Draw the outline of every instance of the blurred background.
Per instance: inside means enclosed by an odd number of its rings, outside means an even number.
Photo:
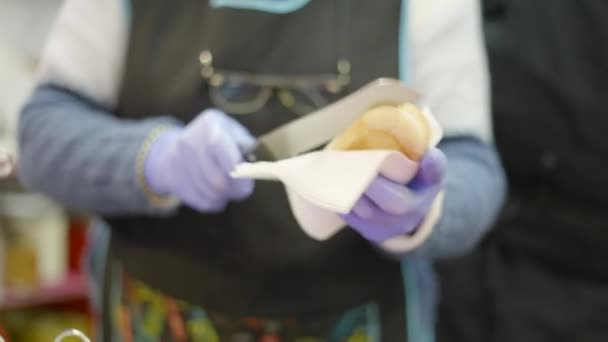
[[[0,336],[10,336],[12,341],[51,341],[58,333],[67,328],[78,328],[88,333],[93,320],[88,305],[88,291],[82,267],[82,259],[86,243],[87,218],[76,213],[69,213],[55,203],[40,195],[25,191],[11,174],[0,181]],[[54,17],[60,5],[61,0],[38,0],[34,1],[0,0],[0,148],[18,158],[16,139],[16,127],[18,110],[31,88],[39,55]]]

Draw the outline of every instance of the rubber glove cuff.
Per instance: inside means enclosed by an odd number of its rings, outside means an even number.
[[[158,164],[154,159],[159,156],[158,150],[159,142],[165,140],[167,133],[173,130],[173,126],[162,125],[156,128],[149,134],[143,143],[139,153],[136,159],[136,174],[137,180],[144,194],[152,206],[163,209],[168,209],[176,207],[179,203],[178,199],[163,193],[157,190],[157,186],[153,186],[151,175],[151,164]],[[163,141],[162,145],[166,145]]]
[[[436,196],[428,213],[420,224],[412,234],[396,236],[377,244],[385,251],[392,254],[398,254],[407,252],[415,249],[425,242],[431,235],[436,225],[442,216],[443,206],[445,195],[443,191],[441,191]]]
[[[171,190],[172,176],[170,172],[166,172],[168,163],[171,163],[169,150],[172,149],[177,140],[180,133],[183,129],[175,127],[167,130],[160,135],[152,144],[149,150],[145,163],[144,172],[146,181],[152,191],[158,195],[166,197],[171,196],[172,192]]]

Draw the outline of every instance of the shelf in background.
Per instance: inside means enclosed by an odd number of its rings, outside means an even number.
[[[30,308],[51,305],[62,304],[68,302],[82,300],[86,300],[88,296],[88,292],[87,281],[85,275],[81,273],[71,273],[60,283],[50,286],[43,286],[38,289],[28,292],[5,290],[0,298],[0,310],[10,310]]]

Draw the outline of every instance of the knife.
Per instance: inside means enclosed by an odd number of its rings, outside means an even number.
[[[400,104],[406,102],[416,103],[420,101],[421,96],[416,92],[398,80],[387,78],[381,78],[367,84],[350,94],[337,101],[300,118],[282,125],[259,137],[253,149],[244,152],[245,159],[249,162],[266,161],[273,161],[287,158],[316,149],[331,141],[336,136],[348,128],[357,118],[371,107],[382,104]]]

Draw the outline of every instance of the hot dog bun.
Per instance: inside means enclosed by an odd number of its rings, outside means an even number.
[[[419,161],[429,146],[431,138],[431,129],[425,116],[416,106],[410,103],[396,105],[384,105],[373,107],[361,116],[345,131],[334,139],[326,148],[336,150],[358,150],[381,149],[400,151],[412,161]]]

